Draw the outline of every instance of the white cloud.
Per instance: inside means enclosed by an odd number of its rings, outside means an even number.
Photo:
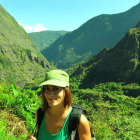
[[[33,28],[31,26],[27,25],[23,26],[23,28],[28,32],[29,31],[33,31]]]
[[[33,28],[34,30],[34,32],[38,32],[42,31],[47,30],[47,28],[42,26],[44,25],[39,23]]]
[[[20,25],[24,28],[27,33],[34,32],[38,32],[42,31],[47,30],[47,28],[42,26],[44,25],[40,23],[39,23],[34,27],[31,26],[23,23],[23,20],[19,21],[17,19],[17,21],[19,24]]]

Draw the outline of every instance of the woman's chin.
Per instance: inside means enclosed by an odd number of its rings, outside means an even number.
[[[51,106],[55,106],[55,103],[53,102],[48,102],[48,105]]]
[[[61,105],[61,103],[53,102],[48,102],[49,107],[56,107]],[[64,105],[63,104],[63,106],[64,106]]]

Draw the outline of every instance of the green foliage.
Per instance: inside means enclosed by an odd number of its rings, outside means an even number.
[[[23,91],[24,92],[18,91],[17,91],[13,84],[13,88],[9,88],[8,86],[2,86],[1,84],[0,89],[0,108],[4,109],[11,110],[11,113],[15,114],[20,118],[21,118],[25,121],[28,128],[28,131],[31,132],[35,125],[35,113],[37,109],[41,103],[41,102],[38,97],[37,94],[40,90],[39,88],[37,91],[32,90],[32,91],[28,89]]]
[[[50,31],[46,30],[48,31],[37,32],[29,33],[30,36],[34,42],[37,46],[39,50],[43,50],[43,49],[48,47],[56,40],[62,35],[66,34],[68,31]]]
[[[21,52],[23,56],[22,57],[24,56],[25,58],[25,53],[27,55],[30,60],[31,58],[31,52],[33,52],[29,49],[24,49],[24,48],[19,51]]]
[[[93,18],[89,20],[77,29],[72,32],[68,33],[63,36],[60,37],[47,48],[41,51],[42,54],[46,57],[49,62],[53,61],[55,65],[59,68],[66,69],[71,67],[75,64],[81,61],[84,61],[90,58],[100,52],[104,47],[111,48],[115,46],[125,35],[127,31],[131,28],[136,26],[138,24],[139,20],[139,16],[140,10],[139,5],[137,5],[125,12],[117,14],[112,15],[104,14],[94,17]],[[133,31],[129,31],[129,35],[133,34],[131,33],[136,33],[137,29],[134,28]],[[131,46],[135,46],[133,43],[129,43],[134,45]],[[126,44],[122,44],[123,47]],[[53,54],[55,56],[52,56],[52,52]],[[123,22],[119,22],[122,21],[123,19]],[[41,41],[44,42],[46,41]]]
[[[129,28],[136,25],[138,19],[133,20],[133,23],[129,22],[130,17],[137,17],[135,11],[139,11],[136,7],[129,11],[130,15],[126,12],[124,17],[119,14],[116,17],[108,15],[101,15],[92,19],[73,32],[71,32],[59,37],[48,49],[42,51],[48,58],[50,60],[56,64],[65,68],[74,65],[73,68],[66,70],[70,75],[70,87],[73,94],[72,97],[72,102],[80,104],[85,107],[93,124],[93,132],[98,140],[108,140],[117,139],[122,140],[126,139],[131,140],[136,139],[140,140],[140,88],[137,83],[139,80],[139,72],[134,74],[132,73],[139,70],[139,57],[138,51],[139,47],[138,28],[134,28],[129,30],[124,39],[122,38],[128,29]],[[42,102],[37,95],[41,89],[36,90],[31,90],[30,88],[33,83],[38,84],[39,81],[35,80],[26,85],[28,88],[22,91],[18,91],[14,85],[11,86],[7,85],[0,85],[0,110],[7,110],[24,121],[30,134],[35,126],[35,112]],[[31,40],[29,36],[5,10],[0,4],[0,28],[1,34],[0,36],[2,52],[0,56],[0,61],[1,67],[11,69],[9,61],[3,57],[6,52],[10,52],[9,48],[19,59],[21,52],[23,57],[27,55],[29,59],[32,52],[33,52],[32,58],[36,57],[36,54],[42,58],[35,45]],[[13,135],[6,128],[9,124],[1,116],[0,123],[0,139],[9,139],[14,140],[21,139],[25,139],[26,135],[20,136]],[[30,70],[28,77],[39,79],[38,77],[40,68],[38,65],[34,65],[37,69],[37,74],[32,76],[31,67],[25,68]],[[109,50],[101,48],[107,46],[110,48],[116,44],[121,38],[122,40],[118,45],[118,46]],[[35,39],[37,43],[43,47],[48,47],[48,44],[46,44],[40,40]],[[128,24],[127,28],[125,23],[122,22],[119,28],[115,21],[116,20],[121,21],[122,19]],[[8,81],[10,83],[15,83],[14,78],[9,76]],[[48,41],[45,36],[44,37],[50,44],[57,38],[52,37]],[[36,33],[36,37],[40,36],[46,32]],[[129,84],[119,82],[124,81],[124,76]],[[111,31],[114,35],[116,29],[117,33],[115,36],[110,36]],[[93,55],[97,54],[89,60],[85,61]],[[12,74],[15,73],[15,69],[12,69]],[[96,53],[102,49],[101,53]],[[132,77],[137,77],[137,81]],[[113,37],[117,40],[112,39],[109,37]],[[23,67],[21,66],[22,71],[24,71]],[[91,49],[96,48],[94,51]],[[37,58],[35,61],[39,61]],[[42,69],[40,73],[43,73]],[[74,64],[78,62],[81,63]],[[32,63],[34,63],[34,59]]]
[[[101,140],[108,140],[117,139],[122,140],[127,139],[129,140],[134,139],[140,139],[140,124],[139,126],[140,119],[139,121],[140,113],[140,94],[136,96],[133,96],[137,91],[140,87],[136,83],[132,83],[128,85],[125,85],[125,83],[118,83],[113,82],[109,83],[101,83],[97,85],[92,89],[80,89],[72,88],[72,92],[73,94],[72,98],[72,102],[78,103],[84,106],[88,112],[89,115],[92,123],[93,123],[93,128],[96,139]],[[124,91],[127,89],[128,92],[133,89],[132,96],[128,96]]]
[[[5,129],[7,127],[7,123],[2,117],[0,120],[0,140],[10,140],[8,139],[13,140],[22,140],[26,138],[28,136],[26,135],[20,135],[20,137],[12,134],[11,133],[9,130]]]
[[[118,83],[113,82],[109,83],[101,83],[97,85],[92,89],[80,89],[76,86],[73,85],[71,89],[72,93],[72,102],[80,104],[85,107],[87,111],[93,125],[93,132],[95,135],[96,139],[101,140],[109,140],[116,139],[122,140],[126,139],[131,140],[140,139],[140,96],[128,96],[127,93],[129,93],[131,88],[134,94],[140,88],[137,83],[133,83],[126,85],[123,83]],[[25,123],[28,129],[29,133],[31,133],[35,126],[35,112],[41,103],[40,99],[38,98],[37,94],[41,89],[35,90],[37,91],[28,89],[22,91],[18,91],[13,84],[12,86],[0,85],[0,108],[9,110],[11,113],[15,114],[20,118],[25,121]],[[8,123],[3,120],[4,119],[0,119],[0,138],[8,139],[9,137],[13,140],[16,140],[21,138],[26,137],[26,135],[20,136],[13,135],[7,130],[4,129]],[[76,78],[72,78],[76,82]]]
[[[36,81],[43,80],[44,76],[45,69],[49,69],[52,65],[47,61],[39,51],[37,47],[33,41],[32,40],[28,33],[25,32],[25,31],[11,15],[0,5],[0,80],[4,83],[13,83],[21,89],[23,89],[27,83],[28,82],[32,80],[36,85]]]
[[[27,49],[25,49],[25,52],[29,58],[30,54],[31,56],[31,50]]]
[[[5,58],[1,56],[0,57],[0,65],[1,63],[4,68],[8,68],[11,64],[10,65],[10,61],[9,61]]]

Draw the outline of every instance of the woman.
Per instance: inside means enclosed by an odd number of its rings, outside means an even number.
[[[72,110],[71,103],[71,93],[69,87],[69,75],[65,72],[61,70],[53,70],[51,71],[46,73],[45,80],[40,86],[43,86],[43,104],[42,111],[45,111],[45,114],[40,127],[39,130],[39,134],[37,140],[68,140],[69,136],[69,134],[68,127],[70,114]],[[91,140],[90,126],[89,125],[87,118],[82,114],[80,118],[78,129],[79,140]],[[36,138],[31,135],[32,136],[28,136],[26,140],[36,140]],[[37,111],[36,113],[36,121],[37,119]],[[38,131],[38,125],[37,127],[37,133]]]

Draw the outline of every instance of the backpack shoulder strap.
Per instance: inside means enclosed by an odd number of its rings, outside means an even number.
[[[41,123],[45,112],[42,111],[42,107],[41,105],[37,111],[37,120],[36,127],[38,124],[38,131],[36,135],[37,138],[38,136],[38,135]]]
[[[78,128],[80,120],[81,115],[83,111],[81,111],[83,110],[78,107],[80,105],[74,104],[73,104],[71,105],[73,109],[70,115],[69,126],[69,128],[70,140],[79,140],[78,133]]]

